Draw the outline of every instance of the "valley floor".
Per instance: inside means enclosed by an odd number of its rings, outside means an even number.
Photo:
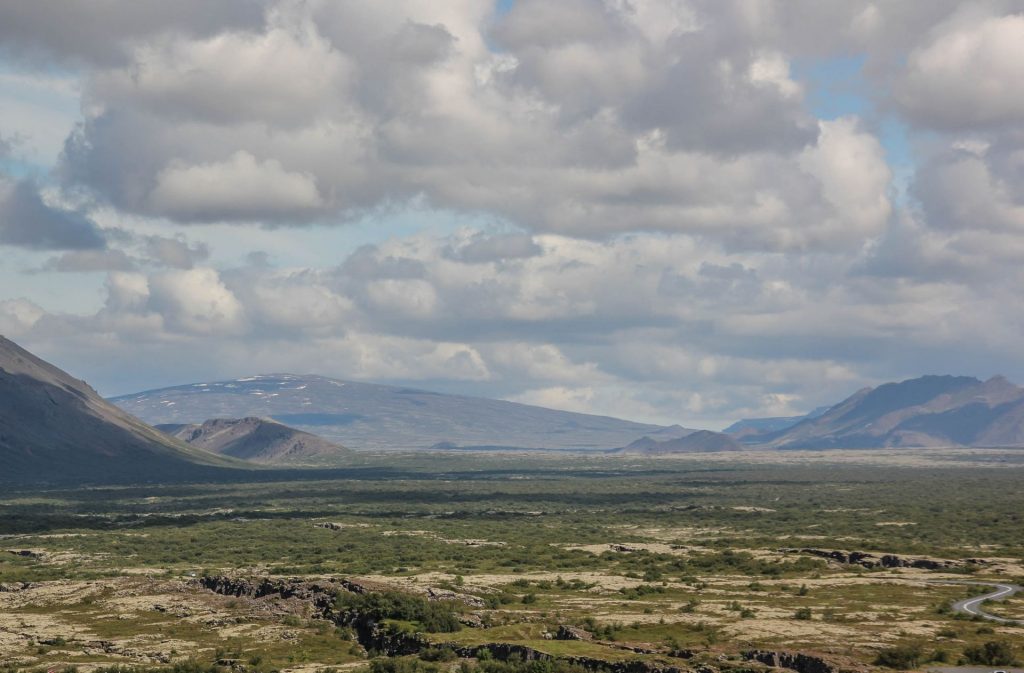
[[[111,666],[245,671],[346,669],[372,666],[374,673],[482,668],[483,673],[553,673],[557,670],[666,671],[749,671],[776,664],[805,673],[890,667],[921,669],[976,664],[1006,667],[1023,657],[1024,625],[987,621],[952,612],[955,601],[986,589],[961,582],[1024,582],[1024,452],[988,450],[757,453],[660,459],[535,455],[359,455],[345,473],[326,480],[7,491],[0,496],[0,670],[94,669]],[[984,608],[1006,619],[1024,619],[1024,593]]]

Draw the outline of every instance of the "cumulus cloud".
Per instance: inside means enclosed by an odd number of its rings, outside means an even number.
[[[133,68],[99,72],[93,82],[92,96],[110,106],[138,106],[157,116],[186,123],[203,122],[227,124],[249,121],[285,126],[306,123],[330,114],[339,114],[347,98],[351,69],[343,55],[307,26],[274,25],[263,32],[228,32],[197,40],[163,40],[139,47],[135,54]]]
[[[316,210],[322,203],[315,181],[309,174],[288,171],[276,159],[258,160],[248,152],[240,151],[223,161],[205,164],[187,165],[174,161],[156,175],[156,185],[148,199],[153,212],[179,219],[209,221],[238,219],[249,220],[273,220],[293,214]]]
[[[896,95],[897,101],[917,121],[942,130],[978,129],[1009,124],[1018,125],[1024,123],[1024,96],[1019,87],[1007,84],[1024,80],[1024,7],[1018,7],[1019,13],[1000,15],[981,12],[979,6],[969,6],[932,31],[929,39],[911,52]]]
[[[834,148],[842,128],[825,137],[805,105],[803,85],[792,75],[789,55],[767,35],[738,35],[732,10],[675,2],[548,3],[523,0],[498,19],[483,1],[425,6],[396,0],[369,8],[316,3],[277,3],[261,29],[202,36],[174,35],[129,47],[130,63],[96,70],[86,82],[87,117],[69,140],[61,169],[66,185],[88,186],[95,196],[129,212],[170,217],[180,222],[253,221],[266,224],[337,221],[414,200],[459,211],[486,212],[527,230],[600,238],[633,231],[687,232],[730,245],[774,248],[841,247],[875,230],[873,214],[887,193],[865,193],[878,183],[865,179],[857,189],[859,217],[847,219],[833,189],[822,185],[846,160]],[[854,139],[867,147],[870,131],[859,127]],[[874,159],[872,146],[853,155],[864,162]],[[881,174],[875,166],[864,166],[867,175]],[[806,153],[817,156],[807,171]]]
[[[821,135],[817,145],[805,151],[801,157],[803,167],[817,178],[821,193],[830,208],[821,218],[802,233],[810,240],[817,238],[824,242],[839,240],[861,241],[880,235],[886,226],[892,211],[888,195],[892,174],[879,141],[871,134],[858,127],[856,119],[845,118],[821,123]]]
[[[206,268],[162,272],[149,278],[147,306],[161,315],[172,329],[199,334],[212,334],[236,332],[242,328],[244,321],[244,309],[236,297],[223,283],[215,270]]]
[[[1024,187],[1020,185],[1021,159],[1024,146],[1015,143],[1016,147],[991,148],[987,144],[953,147],[935,153],[921,166],[915,176],[912,193],[919,199],[930,226],[943,230],[996,230],[1024,232]],[[1008,149],[1011,156],[1016,155],[1016,160],[1008,163],[1001,161]]]

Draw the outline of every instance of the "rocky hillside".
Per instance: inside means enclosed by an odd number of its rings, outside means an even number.
[[[668,428],[607,417],[560,411],[503,401],[452,395],[400,387],[337,380],[323,377],[281,374],[248,377],[231,381],[200,383],[144,392],[115,398],[111,401],[148,422],[156,424],[193,424],[212,417],[232,418],[259,417],[269,418],[354,449],[426,449],[439,445],[461,448],[486,447],[537,448],[563,450],[606,450],[625,445],[643,436],[666,432],[671,438],[691,431],[681,428]]]
[[[7,339],[0,337],[0,482],[49,482],[127,480],[143,481],[204,475],[215,471],[218,466],[231,466],[234,462],[195,448],[165,435],[104,400],[88,385],[33,355]]]
[[[702,453],[744,450],[743,446],[730,436],[723,433],[704,430],[690,433],[683,437],[660,441],[651,437],[646,436],[617,451],[624,453],[635,453],[649,455],[664,455],[684,453]]]
[[[1001,377],[995,377],[983,382],[975,378],[959,376],[925,376],[919,378],[863,389],[816,418],[809,418],[791,427],[777,432],[745,437],[744,441],[766,448],[794,449],[799,448],[857,448],[955,446],[1024,446],[1024,390]]]
[[[213,419],[200,424],[155,426],[160,430],[195,447],[218,454],[265,464],[295,464],[314,463],[328,456],[332,457],[347,453],[347,449],[316,436],[287,426],[270,419],[250,417],[241,419]]]

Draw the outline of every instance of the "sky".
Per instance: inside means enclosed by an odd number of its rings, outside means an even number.
[[[936,372],[1024,380],[1024,0],[893,2],[850,0],[380,0],[368,4],[319,0],[96,0],[0,0],[0,332],[109,394],[282,371],[399,384],[690,427],[720,428],[741,417],[798,415],[867,386]]]

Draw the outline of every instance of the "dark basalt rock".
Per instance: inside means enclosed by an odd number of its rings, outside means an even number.
[[[509,643],[490,643],[473,646],[432,642],[421,634],[407,632],[350,611],[339,613],[334,610],[334,598],[339,591],[368,592],[371,588],[345,579],[331,579],[314,581],[268,578],[244,578],[225,576],[205,576],[194,581],[197,586],[224,595],[257,599],[269,597],[292,598],[308,601],[313,605],[316,616],[353,629],[360,645],[369,651],[388,656],[402,656],[416,654],[424,650],[440,646],[448,647],[460,657],[477,657],[481,651],[487,651],[492,658],[503,661],[515,658],[525,661],[538,661],[558,659],[597,673],[685,673],[683,669],[642,660],[613,662],[589,657],[557,657],[530,647]]]
[[[943,559],[936,559],[924,557],[903,557],[892,554],[878,556],[867,552],[817,549],[813,548],[782,548],[777,551],[784,553],[798,553],[811,555],[849,565],[859,565],[866,568],[914,568],[934,570],[951,569],[990,564],[988,560],[974,558],[961,560]]]
[[[835,661],[827,659],[821,656],[795,652],[760,650],[751,650],[742,653],[743,658],[752,661],[757,661],[769,666],[788,669],[801,673],[864,673],[873,669],[855,662]]]
[[[577,627],[566,625],[560,625],[553,639],[560,640],[589,641],[593,639],[593,635],[589,632],[583,629]]]

